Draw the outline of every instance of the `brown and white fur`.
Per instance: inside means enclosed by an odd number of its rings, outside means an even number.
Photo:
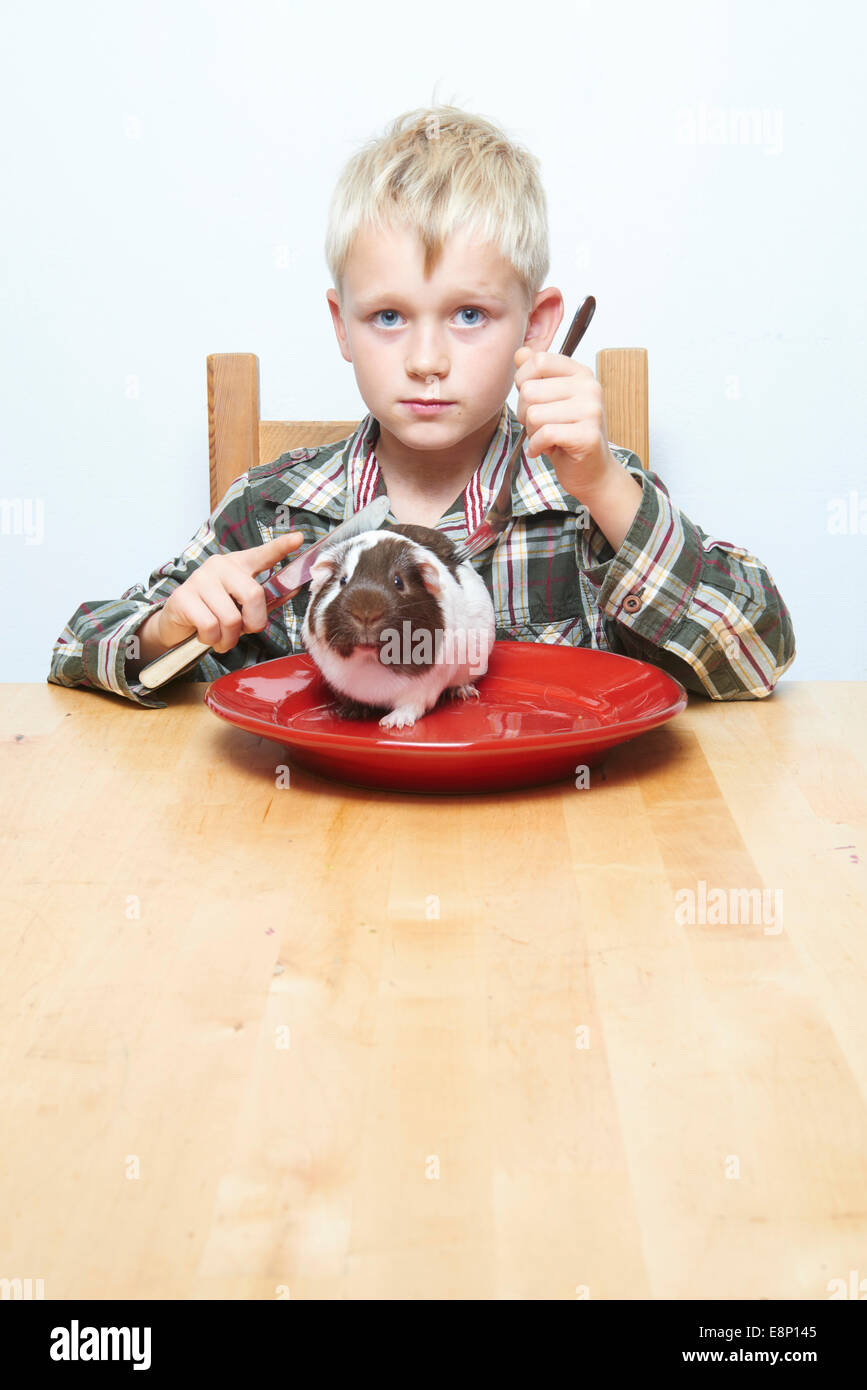
[[[378,721],[383,728],[410,727],[433,707],[444,692],[457,699],[480,698],[472,680],[485,674],[495,633],[495,615],[490,593],[470,561],[456,562],[454,543],[440,532],[422,526],[401,524],[385,530],[370,531],[323,548],[312,567],[309,600],[302,627],[301,640],[336,697],[340,717],[365,719],[384,707],[388,712]],[[388,633],[399,633],[399,660],[389,660]]]

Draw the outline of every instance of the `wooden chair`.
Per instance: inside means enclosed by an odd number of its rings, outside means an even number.
[[[259,360],[254,353],[222,353],[207,356],[207,380],[210,470],[210,507],[212,511],[234,480],[246,470],[273,460],[294,447],[332,443],[353,433],[360,421],[264,421],[259,418]],[[641,348],[602,349],[596,356],[596,375],[602,387],[609,442],[634,450],[645,468],[649,467],[648,351]]]

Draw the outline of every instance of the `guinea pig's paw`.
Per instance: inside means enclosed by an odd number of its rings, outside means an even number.
[[[416,706],[400,706],[384,716],[379,721],[380,726],[384,728],[393,728],[412,727],[424,711]]]
[[[446,694],[451,698],[465,701],[469,699],[481,699],[480,693],[476,687],[471,683],[449,687]]]

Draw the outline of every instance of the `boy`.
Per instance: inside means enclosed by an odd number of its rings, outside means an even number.
[[[411,522],[437,528],[459,542],[474,531],[495,497],[521,423],[529,432],[512,496],[513,520],[492,547],[472,559],[494,599],[498,639],[591,646],[645,659],[672,673],[687,689],[721,700],[767,697],[796,656],[791,617],[761,561],[738,546],[712,539],[671,504],[664,483],[627,449],[607,443],[601,389],[589,368],[549,350],[565,311],[560,291],[542,287],[549,267],[546,203],[535,159],[490,123],[449,105],[406,113],[347,162],[332,198],[325,254],[334,284],[327,297],[341,353],[352,365],[368,413],[350,437],[332,445],[292,451],[237,478],[182,553],[115,600],[81,605],[53,647],[49,682],[110,690],[148,708],[167,706],[136,680],[141,666],[194,632],[215,648],[179,680],[209,681],[228,671],[304,650],[300,637],[309,585],[268,616],[259,576],[385,492],[391,505],[386,525]],[[520,389],[516,414],[505,403],[513,382]]]

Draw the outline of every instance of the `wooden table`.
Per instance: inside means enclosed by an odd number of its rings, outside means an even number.
[[[613,751],[585,791],[565,784],[495,796],[433,797],[364,791],[291,769],[289,788],[275,786],[285,750],[221,722],[202,705],[205,684],[170,687],[168,709],[148,712],[112,695],[35,684],[0,687],[3,767],[2,1114],[0,1277],[42,1279],[45,1298],[822,1299],[867,1277],[867,733],[867,684],[783,682],[769,700],[719,704],[695,698],[673,722]],[[732,907],[762,889],[784,912],[735,923],[714,921],[712,901]]]

